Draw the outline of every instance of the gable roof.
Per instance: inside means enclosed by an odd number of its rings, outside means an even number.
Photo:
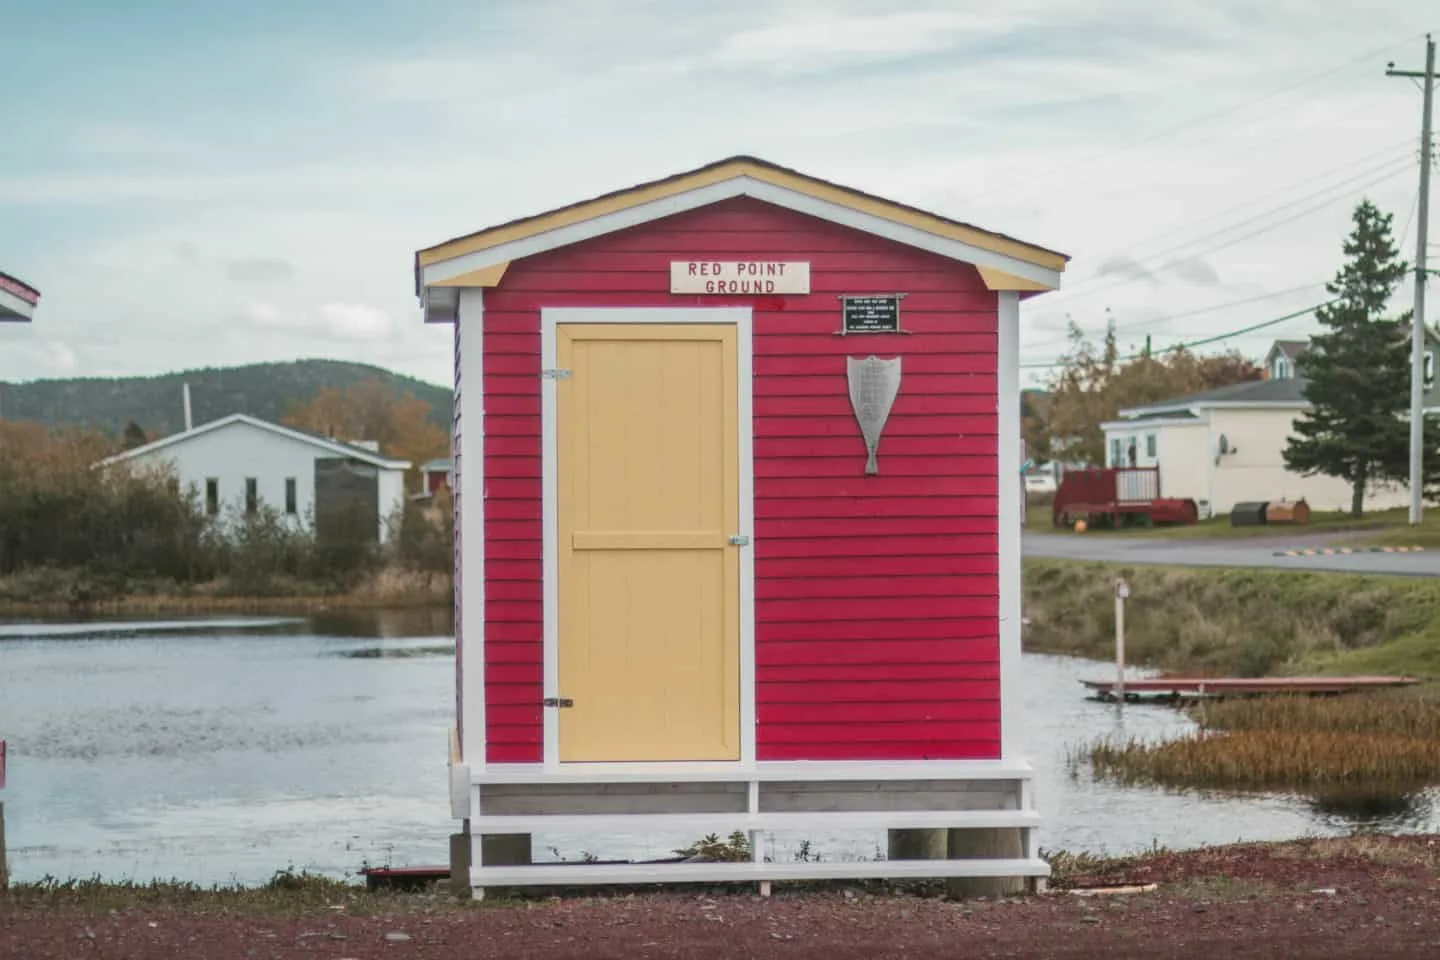
[[[127,460],[163,449],[234,424],[242,424],[311,445],[332,454],[358,460],[380,468],[404,470],[411,466],[410,462],[386,457],[364,448],[286,426],[280,425],[241,413],[236,413],[166,437],[101,460],[100,466]]]
[[[35,288],[4,272],[0,272],[0,321],[18,321],[27,322],[31,320],[40,298],[40,292]]]
[[[1277,352],[1292,361],[1300,357],[1309,347],[1309,341],[1289,340],[1276,340],[1267,355],[1267,360],[1272,359]]]
[[[975,264],[992,288],[1034,292],[1057,288],[1068,255],[953,219],[826,181],[758,158],[742,155],[474,232],[419,250],[415,256],[416,293],[424,298],[431,288],[497,285],[510,261],[734,197],[744,195],[847,225]]]

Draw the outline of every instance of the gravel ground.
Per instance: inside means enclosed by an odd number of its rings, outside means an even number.
[[[145,897],[16,894],[0,901],[0,957],[30,960],[197,958],[220,960],[291,958],[426,960],[480,958],[668,958],[765,957],[842,959],[896,957],[1153,958],[1440,957],[1440,839],[1372,838],[1223,848],[1097,864],[1060,863],[1061,883],[1084,889],[1111,883],[1158,884],[1152,892],[1082,896],[1063,889],[1037,898],[990,902],[870,894],[854,889],[815,893],[783,893],[765,901],[748,893],[667,893],[454,906],[437,897],[351,895],[299,906],[197,896],[184,903],[145,902]]]

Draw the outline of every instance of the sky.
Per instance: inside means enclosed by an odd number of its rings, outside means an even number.
[[[1156,347],[1229,334],[1318,304],[1337,268],[1354,205],[1366,196],[1392,215],[1407,258],[1414,258],[1421,108],[1419,83],[1385,76],[1386,64],[1422,69],[1425,32],[1440,29],[1440,10],[1419,0],[1286,0],[1168,4],[1137,0],[827,0],[605,0],[399,0],[202,2],[197,0],[5,0],[6,80],[0,84],[0,267],[43,291],[34,324],[0,324],[0,380],[125,375],[315,356],[364,361],[444,384],[450,375],[449,330],[422,324],[411,273],[414,251],[457,235],[737,154],[749,154],[1071,254],[1062,290],[1027,301],[1022,311],[1024,383],[1039,384],[1063,349],[1069,321],[1096,336],[1113,319],[1123,348]],[[1305,338],[1316,326],[1305,316],[1208,345],[1261,357],[1274,338]],[[1411,305],[1408,283],[1393,305]]]

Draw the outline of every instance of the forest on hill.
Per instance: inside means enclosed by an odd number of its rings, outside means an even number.
[[[408,394],[429,406],[431,423],[448,432],[454,403],[451,389],[366,364],[320,359],[191,370],[146,377],[86,378],[42,380],[20,383],[0,383],[0,419],[33,421],[49,426],[90,427],[117,436],[134,422],[150,437],[163,436],[184,429],[183,384],[190,385],[193,422],[197,425],[238,412],[279,423],[326,391],[347,391],[367,382],[377,382],[398,397]]]

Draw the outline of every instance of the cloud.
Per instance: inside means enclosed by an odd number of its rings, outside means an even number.
[[[836,16],[814,11],[808,16],[792,18],[742,30],[725,38],[712,54],[712,62],[748,66],[765,66],[787,70],[817,68],[835,70],[854,60],[892,59],[945,49],[961,37],[1002,34],[1016,25],[1011,17],[935,9],[864,15]]]
[[[1112,308],[1122,327],[1330,278],[1338,266],[1352,201],[1366,191],[1402,225],[1415,197],[1413,168],[1389,180],[1334,190],[1329,205],[1268,231],[1215,232],[1320,187],[1315,178],[1394,144],[1399,158],[1413,155],[1414,95],[1382,74],[1387,58],[1406,65],[1424,50],[1410,12],[1338,0],[1318,19],[1293,0],[1257,7],[1233,0],[1179,7],[1140,0],[1015,0],[1002,6],[922,0],[734,0],[724,5],[618,0],[602,7],[566,0],[498,0],[385,31],[358,21],[305,47],[235,23],[215,66],[236,69],[243,49],[271,64],[232,90],[195,82],[158,100],[117,85],[119,106],[41,86],[6,118],[20,130],[53,130],[0,157],[0,266],[40,285],[47,293],[33,327],[0,331],[0,378],[133,371],[313,355],[379,362],[442,383],[449,378],[449,330],[422,324],[410,283],[413,250],[475,229],[744,152],[1071,253],[1063,290],[1024,303],[1026,360],[1057,356],[1067,313],[1093,334]],[[1314,303],[1313,290],[1156,326],[1157,345],[1246,326]],[[161,37],[144,50],[116,47],[105,77],[143,70],[186,76],[183,38]],[[1304,320],[1237,341],[1259,353],[1274,335],[1304,335]],[[65,344],[71,355],[52,354],[42,340]]]
[[[1220,282],[1220,277],[1216,269],[1200,257],[1192,257],[1174,263],[1165,268],[1167,272],[1189,283],[1202,286],[1217,286]]]
[[[238,283],[261,284],[288,282],[295,278],[296,271],[292,264],[284,260],[276,258],[248,258],[228,261],[225,265],[226,273],[231,280]]]
[[[1112,277],[1154,283],[1157,279],[1155,274],[1148,270],[1132,257],[1124,256],[1109,257],[1101,263],[1095,272],[1099,276]]]
[[[393,320],[386,312],[376,307],[364,304],[330,303],[319,308],[319,316],[327,332],[337,337],[361,340],[378,340],[387,337],[394,329]]]

